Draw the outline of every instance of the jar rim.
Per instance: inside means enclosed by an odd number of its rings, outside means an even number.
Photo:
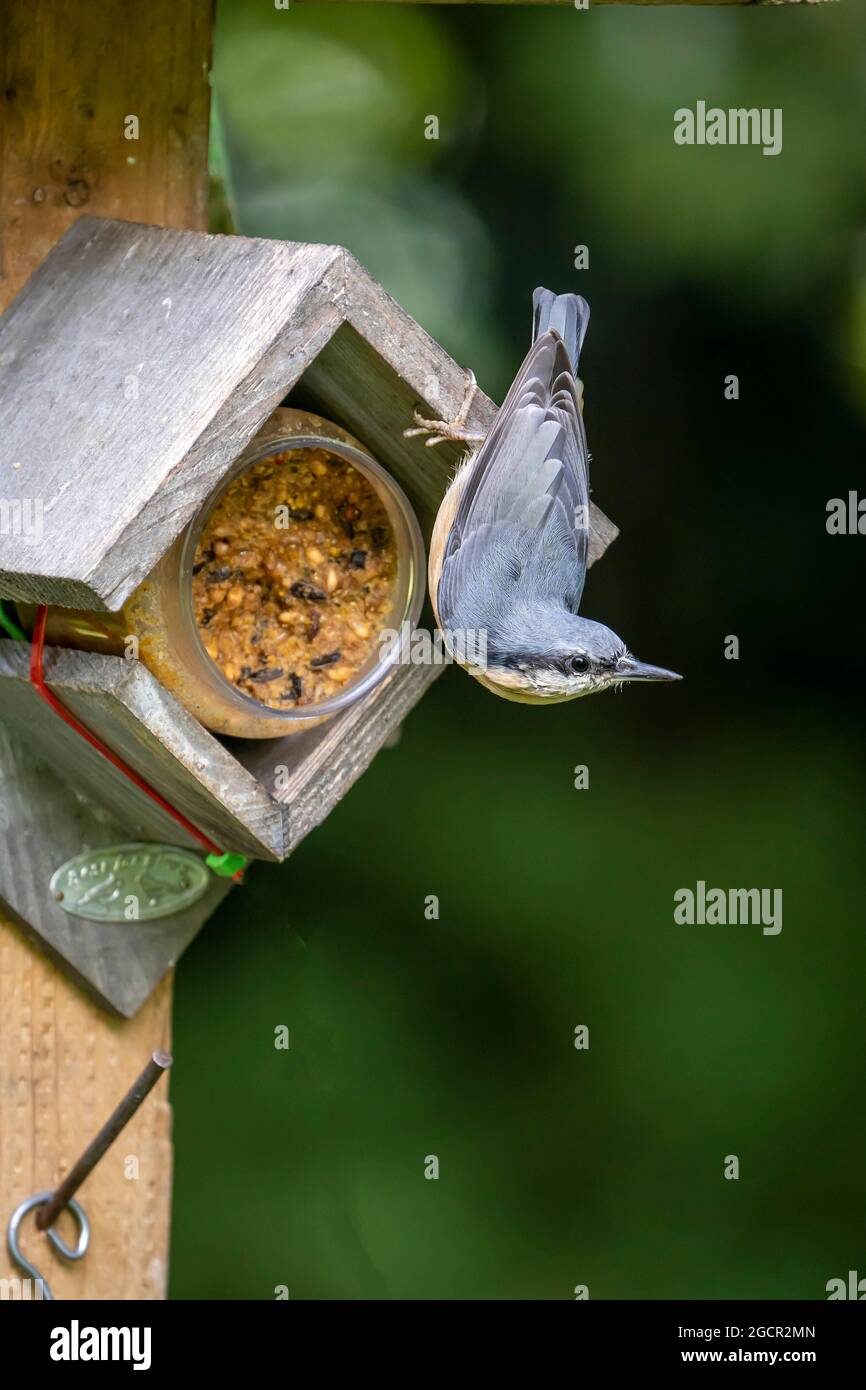
[[[396,478],[365,449],[328,435],[307,434],[276,434],[260,446],[244,450],[186,527],[179,550],[179,604],[182,621],[202,661],[202,668],[215,691],[241,714],[283,724],[319,721],[357,702],[384,680],[397,662],[402,643],[387,643],[384,657],[381,644],[373,664],[327,700],[295,709],[275,709],[241,692],[227,679],[207,652],[192,608],[192,568],[200,536],[217,502],[237,478],[255,464],[286,449],[317,448],[345,459],[371,483],[388,510],[392,525],[396,514],[404,535],[394,534],[398,557],[405,565],[404,580],[395,580],[395,607],[399,609],[398,629],[407,621],[413,629],[417,624],[423,606],[426,560],[423,538],[414,509]]]

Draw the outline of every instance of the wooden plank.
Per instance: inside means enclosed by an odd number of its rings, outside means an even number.
[[[0,934],[0,1073],[3,1083],[0,1135],[0,1185],[3,1227],[17,1202],[56,1183],[102,1124],[156,1046],[170,1046],[171,976],[165,978],[133,1020],[113,1020],[22,938],[11,923]],[[24,1251],[47,1280],[57,1299],[143,1300],[166,1296],[172,1167],[171,1113],[166,1082],[161,1083],[78,1194],[92,1225],[91,1249],[83,1261],[71,1266],[53,1257],[45,1239],[28,1223],[21,1242]],[[5,1239],[0,1244],[0,1279],[20,1275],[8,1259]],[[124,1163],[127,1156],[136,1159],[138,1178],[127,1178]]]
[[[464,373],[347,252],[339,248],[187,233],[126,223],[83,219],[62,241],[0,321],[0,466],[6,515],[0,595],[70,606],[117,608],[154,566],[279,401],[306,369],[307,386],[405,483],[429,526],[460,451],[444,446],[435,452],[401,435],[419,398],[435,411],[454,413],[463,397]],[[592,512],[593,554],[599,554],[616,532],[597,511]],[[494,405],[479,393],[472,418],[481,429],[493,422]]]
[[[0,58],[4,115],[0,123],[0,309],[5,306],[83,207],[93,212],[190,227],[206,227],[211,6],[198,0],[152,0],[144,7],[117,0],[6,0],[0,8]],[[132,1021],[112,1021],[10,924],[0,920],[0,1221],[22,1199],[55,1183],[96,1132],[155,1046],[170,1046],[171,976],[157,987]],[[84,1261],[68,1266],[47,1255],[46,1241],[28,1229],[22,1242],[60,1298],[150,1299],[164,1297],[167,1275],[172,1158],[167,1084],[163,1081],[80,1191],[93,1227],[92,1249]],[[45,780],[46,816],[66,817],[53,780]],[[133,144],[122,139],[123,118],[132,112],[140,117],[140,139]],[[0,1279],[17,1275],[0,1240]],[[126,1176],[125,1156],[137,1158],[137,1178]],[[10,767],[8,747],[0,746],[0,767]]]
[[[200,230],[207,227],[208,193],[207,160],[210,92],[211,6],[198,0],[153,0],[146,6],[129,6],[121,0],[67,0],[60,13],[55,0],[6,0],[0,8],[3,118],[0,122],[0,305],[5,308],[66,230],[84,213]],[[125,139],[126,117],[138,117],[139,139]]]
[[[290,806],[287,852],[291,852],[310,831],[319,825],[391,738],[443,667],[400,665],[374,692],[333,720],[306,733],[278,740],[229,744],[240,761],[280,800]]]
[[[70,708],[221,846],[265,858],[282,858],[327,811],[362,771],[439,669],[425,679],[403,668],[356,709],[323,729],[250,748],[234,743],[235,760],[174,702],[142,667],[115,659],[57,652],[49,658],[52,684]],[[289,247],[291,264],[318,267],[295,309],[295,320],[280,332],[289,352],[315,353],[299,383],[299,391],[361,438],[401,481],[428,531],[461,450],[453,445],[433,451],[402,436],[419,399],[434,415],[455,413],[464,393],[465,373],[350,255],[336,248],[312,248],[309,263],[299,247]],[[7,664],[9,718],[17,718],[22,735],[48,740],[57,762],[126,821],[137,816],[146,833],[162,838],[172,829],[166,818],[89,750],[35,701],[24,664],[11,648]],[[164,257],[226,265],[222,238],[195,237],[114,223],[104,226],[113,257],[124,261],[143,236],[148,245],[147,264]],[[185,463],[182,473],[195,478],[195,496],[218,482],[225,460],[217,466],[198,442],[199,463]],[[612,523],[593,505],[591,517],[591,563],[618,533]],[[288,810],[273,799],[275,767],[291,771],[292,813],[304,806],[296,827],[289,827]],[[173,539],[180,513],[175,486],[169,479],[161,544]],[[483,430],[495,419],[495,405],[479,392],[470,422]],[[247,242],[247,259],[267,276],[272,251],[268,243]],[[225,437],[238,438],[237,392],[224,402]],[[316,303],[299,335],[296,328],[312,299]],[[258,421],[259,399],[240,434]],[[38,306],[38,279],[27,295]],[[286,369],[284,361],[275,365],[276,379]],[[255,768],[258,783],[243,770]],[[87,238],[101,240],[99,228]],[[346,318],[335,333],[333,323]]]
[[[160,838],[129,819],[122,821],[59,778],[48,740],[44,749],[51,761],[36,758],[14,734],[10,724],[0,724],[0,880],[0,901],[28,939],[34,942],[100,1003],[123,1017],[132,1017],[228,892],[231,881],[212,874],[206,895],[186,912],[148,922],[116,924],[93,922],[69,916],[47,891],[52,872],[67,859],[81,852],[139,838]],[[176,844],[182,837],[172,830],[166,840]]]
[[[300,384],[327,414],[353,431],[400,481],[414,505],[428,537],[445,489],[465,449],[446,442],[430,450],[422,438],[406,440],[402,431],[412,423],[413,408],[422,403],[435,418],[453,418],[463,400],[466,374],[349,253],[345,252],[345,292],[343,306],[346,322],[309,366]],[[593,502],[590,507],[590,565],[598,559],[619,531]],[[497,406],[479,390],[468,422],[482,433],[492,425]]]
[[[401,355],[392,351],[386,327],[370,319],[361,323],[361,333],[352,321],[343,325],[305,372],[298,389],[323,415],[345,425],[398,480],[415,508],[425,537],[429,536],[438,506],[462,454],[460,448],[448,441],[434,449],[423,448],[423,441],[403,439],[402,429],[412,426],[414,407],[429,399],[434,388],[442,411],[453,414],[462,399],[465,376],[458,366],[420,329],[405,338]],[[495,406],[480,393],[472,413],[472,423],[484,429],[495,415]]]
[[[258,783],[192,715],[187,712],[142,664],[118,658],[56,648],[46,650],[44,670],[48,685],[72,713],[221,848],[271,860],[281,860],[286,854],[288,809],[277,804]],[[59,718],[36,693],[29,680],[29,645],[0,639],[0,704],[5,722],[62,776],[109,809],[136,836],[198,848],[198,842]]]
[[[149,572],[339,321],[327,270],[342,259],[338,248],[184,232],[84,217],[64,237],[0,321],[0,472],[10,519],[4,539],[0,591],[12,597],[86,608],[118,608]]]
[[[440,501],[463,451],[459,446],[447,444],[428,450],[421,441],[403,439],[402,430],[411,422],[414,405],[424,401],[432,414],[447,418],[455,414],[464,396],[465,372],[368,274],[347,252],[342,309],[347,319],[309,366],[297,386],[298,397],[353,432],[400,481],[429,536]],[[307,733],[261,744],[230,741],[228,747],[273,795],[291,805],[288,848],[289,852],[323,819],[391,737],[443,667],[403,666],[364,700],[334,720]],[[589,565],[593,565],[618,534],[618,529],[595,504],[591,504]],[[496,405],[480,391],[474,402],[469,424],[486,431],[495,417]]]

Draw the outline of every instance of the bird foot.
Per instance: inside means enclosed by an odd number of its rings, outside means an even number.
[[[467,371],[464,398],[458,413],[451,421],[433,420],[423,417],[416,408],[413,414],[415,428],[404,429],[403,436],[409,438],[424,435],[430,436],[425,440],[426,447],[434,447],[447,440],[474,446],[482,443],[486,435],[473,432],[465,427],[478,388],[473,371]]]

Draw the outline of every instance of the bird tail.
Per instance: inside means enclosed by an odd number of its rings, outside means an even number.
[[[571,293],[557,295],[539,286],[533,293],[533,341],[537,341],[540,336],[551,330],[557,332],[566,346],[573,370],[577,371],[579,357],[587,329],[590,312],[587,302],[579,295]]]

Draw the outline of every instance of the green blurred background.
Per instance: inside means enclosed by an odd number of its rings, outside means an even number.
[[[292,7],[219,0],[215,66],[215,172],[228,178],[237,228],[247,234],[344,243],[498,400],[526,349],[533,286],[583,291],[594,309],[583,372],[595,497],[623,531],[588,581],[584,611],[614,626],[642,658],[683,670],[686,681],[542,710],[499,703],[455,669],[447,671],[364,778],[285,866],[258,866],[187,953],[178,974],[174,1082],[176,1169],[171,1293],[177,1298],[273,1298],[276,1285],[310,1299],[567,1299],[584,1283],[593,1298],[823,1298],[827,1279],[866,1269],[864,980],[862,538],[826,535],[826,501],[862,486],[866,392],[866,14],[852,5],[761,9],[511,9],[348,5]],[[774,159],[753,148],[677,148],[673,110],[696,104],[783,108],[784,150]],[[783,888],[784,930],[674,925],[673,892],[702,878],[710,885]],[[723,659],[725,635],[740,636],[740,661]],[[740,1181],[723,1179],[725,1155],[740,1156]],[[740,401],[723,399],[726,374],[740,376]],[[589,245],[590,270],[573,269],[575,245]],[[589,765],[590,790],[573,789],[575,765]],[[576,1025],[590,1027],[590,1050],[574,1050]],[[439,116],[440,140],[423,138],[427,115]],[[277,1026],[290,1028],[291,1050],[274,1049]],[[424,918],[428,894],[440,897],[439,921]],[[424,1179],[429,1154],[439,1157],[440,1180]]]

